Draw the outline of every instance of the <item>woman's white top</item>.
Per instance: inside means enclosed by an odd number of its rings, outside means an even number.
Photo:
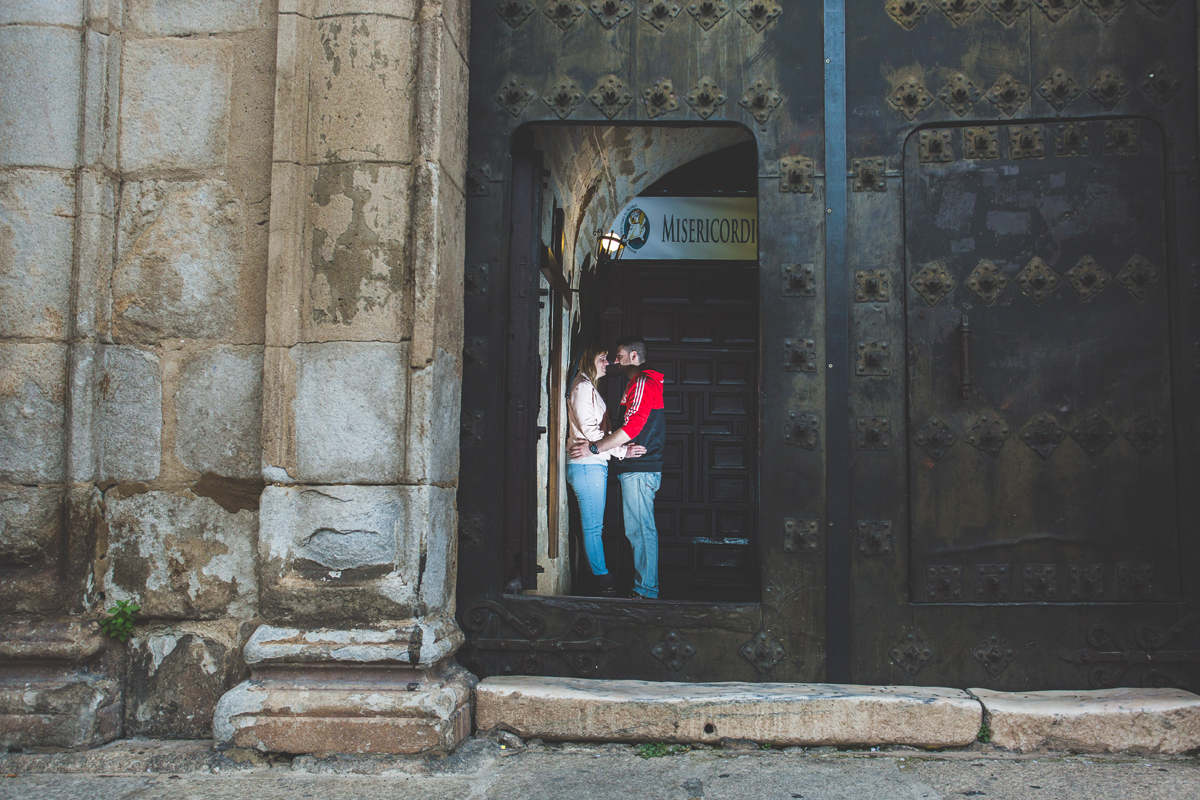
[[[606,405],[600,394],[592,382],[585,375],[581,374],[574,379],[568,399],[569,407],[569,429],[568,448],[578,441],[597,442],[607,434]],[[613,449],[596,454],[587,453],[584,457],[569,460],[573,464],[606,464],[612,454],[623,460],[626,453],[626,445],[621,445]]]

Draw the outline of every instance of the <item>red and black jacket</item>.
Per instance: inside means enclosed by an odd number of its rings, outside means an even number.
[[[629,443],[646,447],[646,453],[639,457],[611,461],[610,466],[616,473],[637,472],[662,472],[666,426],[663,395],[663,374],[650,370],[644,370],[629,383],[621,402],[622,413],[624,421],[621,428],[631,438]]]

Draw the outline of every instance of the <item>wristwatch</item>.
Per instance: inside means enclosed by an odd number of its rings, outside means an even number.
[[[593,442],[589,444],[589,449],[592,454],[598,455],[599,451],[596,443]]]

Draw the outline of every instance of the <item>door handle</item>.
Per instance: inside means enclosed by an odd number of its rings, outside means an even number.
[[[960,372],[960,384],[961,396],[963,400],[969,400],[971,395],[971,387],[972,381],[970,371],[970,331],[968,317],[964,314],[958,327]]]

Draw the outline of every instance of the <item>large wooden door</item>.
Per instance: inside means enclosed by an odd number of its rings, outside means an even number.
[[[758,597],[757,543],[758,335],[758,270],[755,264],[707,265],[675,263],[616,263],[605,307],[604,342],[610,344],[627,335],[641,335],[647,342],[651,368],[664,373],[664,404],[667,427],[662,483],[654,504],[659,538],[660,596],[670,599],[716,601],[752,601]],[[619,495],[614,478],[606,530],[610,543],[624,550]],[[624,382],[615,368],[606,385],[615,427]]]

